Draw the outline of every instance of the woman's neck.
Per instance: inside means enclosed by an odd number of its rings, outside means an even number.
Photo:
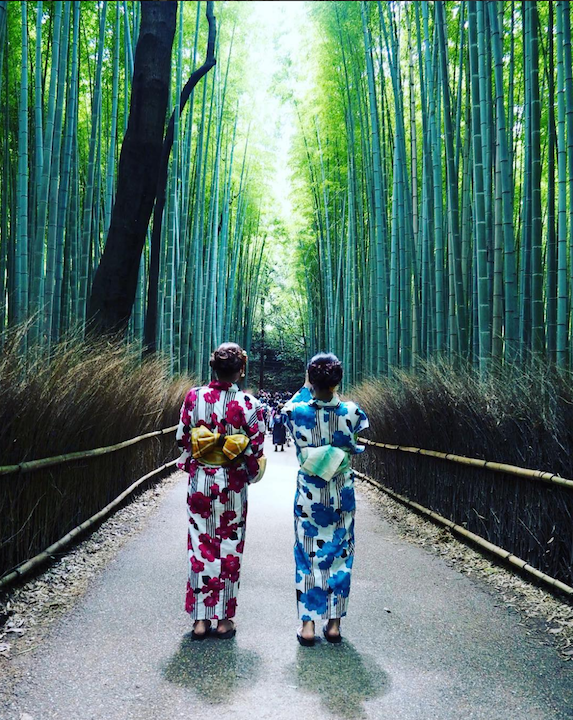
[[[334,393],[327,389],[318,389],[313,387],[313,393],[315,398],[321,401],[327,402],[333,399]]]

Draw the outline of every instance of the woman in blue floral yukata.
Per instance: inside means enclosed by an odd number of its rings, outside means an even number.
[[[263,450],[265,431],[262,408],[255,398],[239,390],[237,383],[245,374],[246,354],[236,343],[223,343],[212,355],[210,364],[216,377],[208,386],[191,389],[185,398],[176,437],[183,452],[177,465],[188,473],[187,509],[188,513],[188,576],[185,608],[195,621],[192,636],[193,640],[202,640],[210,633],[212,621],[218,623],[211,635],[221,639],[231,638],[236,634],[233,619],[236,611],[239,580],[245,536],[248,485],[259,476],[264,465]]]
[[[355,402],[342,401],[336,393],[343,371],[340,361],[332,354],[318,354],[308,364],[308,382],[287,404],[284,409],[295,443],[300,467],[294,505],[296,585],[298,613],[303,625],[297,633],[299,644],[311,647],[315,642],[315,621],[324,620],[323,633],[327,641],[333,643],[341,642],[340,619],[346,615],[350,589],[352,567],[354,558],[354,520],[355,508],[354,479],[350,464],[350,455],[362,452],[364,447],[357,445],[357,434],[369,426],[367,416]]]

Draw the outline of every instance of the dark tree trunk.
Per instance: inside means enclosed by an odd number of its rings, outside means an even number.
[[[156,201],[154,210],[149,277],[147,309],[144,330],[144,344],[146,353],[153,353],[156,349],[156,337],[158,302],[158,292],[162,223],[165,203],[169,160],[174,138],[174,126],[175,110],[171,116],[163,145],[159,173],[157,182]],[[216,63],[215,54],[216,26],[212,0],[208,0],[206,10],[209,27],[206,56],[204,64],[193,72],[182,90],[180,100],[180,112],[182,112],[193,90],[200,80]]]
[[[171,70],[171,54],[176,25],[177,2],[170,0],[152,0],[141,3],[141,22],[134,63],[134,69],[128,125],[122,146],[118,170],[117,191],[106,244],[93,283],[88,306],[88,315],[91,331],[101,334],[116,334],[125,332],[135,298],[140,260],[155,197],[162,150]]]

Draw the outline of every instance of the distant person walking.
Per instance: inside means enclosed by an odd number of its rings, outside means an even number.
[[[279,451],[277,450],[279,445],[284,452],[284,446],[287,439],[287,434],[286,417],[282,415],[283,404],[278,404],[277,411],[274,416],[272,422],[272,440],[275,447],[275,452]]]
[[[354,482],[349,455],[362,452],[364,448],[358,445],[356,434],[368,427],[368,418],[358,405],[350,401],[343,402],[335,392],[343,376],[343,366],[335,355],[322,353],[313,357],[308,366],[308,382],[286,405],[284,409],[295,444],[300,467],[294,504],[296,587],[298,612],[302,625],[297,634],[299,644],[312,647],[315,641],[315,621],[324,620],[323,633],[327,641],[338,644],[341,640],[340,619],[346,615],[350,589],[351,573],[354,557],[354,523],[355,505]]]
[[[223,343],[211,355],[210,365],[216,377],[208,386],[190,389],[184,401],[176,437],[182,453],[177,465],[189,474],[187,501],[188,517],[188,554],[189,566],[185,608],[195,621],[192,636],[197,641],[210,634],[212,621],[218,621],[212,635],[224,639],[234,636],[236,627],[231,619],[235,616],[246,525],[248,484],[257,477],[264,463],[262,459],[265,431],[262,410],[257,399],[239,390],[237,383],[245,374],[247,355],[236,343]]]

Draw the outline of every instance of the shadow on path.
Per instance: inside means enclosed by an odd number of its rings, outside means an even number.
[[[245,687],[251,687],[260,673],[261,659],[257,653],[238,648],[235,639],[224,641],[211,638],[201,642],[193,641],[190,632],[183,637],[178,651],[167,663],[163,669],[163,675],[169,682],[193,690],[195,694],[207,703],[216,704],[224,704],[232,702],[237,691]]]
[[[359,718],[367,716],[362,704],[366,700],[372,699],[389,691],[391,684],[389,676],[376,663],[370,656],[362,655],[345,639],[341,645],[337,646],[321,641],[312,648],[298,647],[295,663],[288,668],[289,675],[301,691],[318,694],[323,705],[330,713],[342,718]]]

